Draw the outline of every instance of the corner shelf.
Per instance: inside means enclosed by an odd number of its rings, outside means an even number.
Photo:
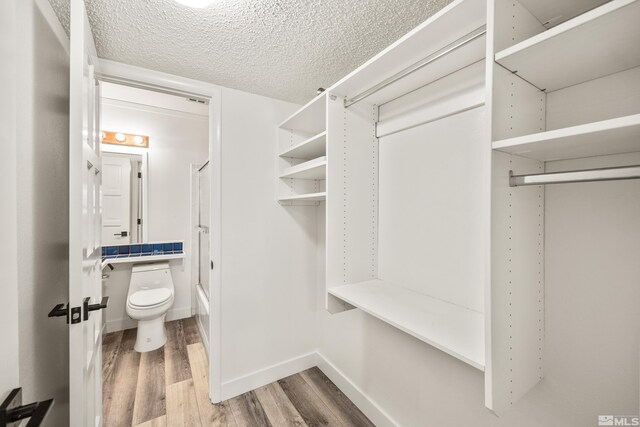
[[[296,158],[303,159],[312,159],[327,155],[326,154],[326,130],[296,145],[281,153],[280,157]]]
[[[640,0],[614,0],[497,53],[494,60],[539,88],[549,92],[636,67],[640,65],[640,24]]]
[[[371,280],[327,289],[330,294],[403,331],[482,371],[485,365],[485,355],[484,314],[380,280]]]
[[[492,142],[493,149],[520,156],[543,161],[547,161],[626,153],[640,151],[640,114],[628,116],[575,126]]]
[[[326,179],[326,167],[327,163],[325,155],[323,156],[285,169],[280,178],[290,178],[312,180],[322,180]]]
[[[307,132],[310,133],[317,134],[326,130],[326,113],[325,108],[326,92],[323,92],[282,122],[278,127],[284,129]]]

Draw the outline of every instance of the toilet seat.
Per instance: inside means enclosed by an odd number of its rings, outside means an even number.
[[[138,308],[151,308],[162,304],[169,300],[172,297],[173,293],[170,289],[164,288],[154,288],[156,289],[141,290],[135,292],[129,296],[129,302],[130,306]]]

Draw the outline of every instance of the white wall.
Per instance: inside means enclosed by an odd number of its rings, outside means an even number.
[[[208,117],[204,106],[205,115],[184,112],[173,109],[153,107],[145,104],[151,102],[164,105],[157,97],[148,98],[146,91],[121,87],[115,92],[110,84],[103,92],[101,129],[150,136],[149,150],[131,149],[126,151],[139,153],[148,152],[148,212],[147,216],[148,236],[143,237],[146,242],[183,241],[187,256],[184,260],[170,262],[176,295],[174,303],[168,314],[168,320],[192,316],[192,297],[197,276],[192,278],[191,263],[193,254],[191,250],[191,164],[203,164],[208,159]],[[103,271],[110,276],[104,283],[103,293],[111,297],[107,314],[107,331],[135,327],[137,323],[126,315],[125,306],[131,271],[131,264],[119,264],[112,272],[107,268]],[[138,103],[120,100],[127,94],[130,100],[139,99]],[[103,145],[103,150],[114,150],[111,146]],[[191,107],[187,101],[183,101],[186,106]],[[161,95],[167,97],[181,99],[167,95]]]
[[[247,379],[242,377],[315,350],[316,264],[312,262],[315,258],[316,209],[312,207],[282,207],[276,200],[276,171],[277,124],[299,107],[295,105],[230,89],[222,89],[222,258],[221,262],[222,364],[223,397],[227,398],[242,386],[259,386],[257,376]],[[277,380],[267,375],[263,379]]]
[[[5,309],[0,312],[0,340],[3,344],[0,348],[0,358],[3,362],[0,366],[0,400],[4,400],[12,389],[19,386],[19,332],[16,320],[18,316],[18,277],[16,248],[17,244],[17,166],[16,115],[17,48],[15,41],[17,32],[16,17],[16,0],[0,2],[0,54],[4,59],[0,69],[0,90],[3,95],[0,99],[0,133],[4,136],[2,144],[2,154],[0,158],[0,201],[0,222],[5,228],[2,234],[4,244],[0,246],[0,269],[3,273],[4,285],[0,287],[0,299],[6,303]]]
[[[24,403],[52,398],[56,400],[47,422],[51,425],[68,425],[68,366],[69,354],[68,326],[63,318],[48,318],[47,314],[55,304],[68,301],[69,162],[69,70],[68,41],[47,1],[18,1],[18,82],[17,135],[18,243],[17,248],[18,280],[20,367],[19,371]],[[13,304],[10,300],[2,304]]]

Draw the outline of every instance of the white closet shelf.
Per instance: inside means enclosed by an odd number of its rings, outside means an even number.
[[[296,195],[287,196],[283,196],[279,198],[279,202],[285,202],[308,201],[321,201],[326,200],[326,192],[318,192],[316,193],[312,193]]]
[[[640,151],[640,114],[633,115],[533,134],[493,142],[493,149],[533,159],[544,161],[579,158],[633,152]]]
[[[279,177],[282,178],[308,179],[311,180],[322,180],[326,179],[326,156],[323,156],[288,168],[284,170],[284,173]]]
[[[305,132],[313,134],[317,134],[326,130],[326,92],[323,92],[298,110],[280,124],[279,128]]]
[[[495,61],[536,86],[549,92],[629,69],[640,65],[640,24],[640,0],[614,0],[495,54]]]
[[[296,145],[281,153],[280,157],[296,158],[303,159],[312,159],[327,155],[326,154],[326,130]]]
[[[484,314],[450,303],[377,279],[327,289],[330,294],[407,333],[480,370],[484,370],[485,358]]]
[[[486,1],[456,1],[449,4],[399,40],[329,88],[329,93],[349,99],[368,90],[400,72],[407,69],[458,40],[473,32],[482,28],[486,23]],[[481,36],[459,48],[451,51],[418,70],[366,97],[365,102],[369,104],[381,105],[450,74],[485,58],[485,37]]]

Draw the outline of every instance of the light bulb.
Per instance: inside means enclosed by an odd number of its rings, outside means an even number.
[[[203,8],[208,6],[214,2],[216,0],[176,0],[177,2],[186,6],[192,7],[195,8]]]
[[[134,137],[134,141],[135,143],[140,145],[144,143],[144,138],[143,140],[142,136],[137,135]]]
[[[124,142],[126,140],[126,136],[124,134],[120,133],[116,133],[115,138],[116,140],[120,142]]]

